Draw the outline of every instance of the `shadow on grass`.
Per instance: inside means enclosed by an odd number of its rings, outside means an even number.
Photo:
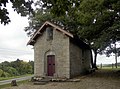
[[[100,69],[96,70],[94,73],[87,75],[90,77],[92,77],[95,78],[93,77],[97,78],[95,77],[102,78],[109,78],[120,79],[120,70],[116,70],[104,69]]]

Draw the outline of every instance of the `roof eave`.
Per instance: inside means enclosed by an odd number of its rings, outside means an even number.
[[[34,45],[35,42],[31,42],[36,40],[33,39],[36,38],[37,35],[41,33],[40,32],[44,26],[49,24],[50,25],[56,29],[57,29],[62,32],[68,36],[72,38],[74,37],[73,34],[70,33],[62,29],[58,26],[57,26],[54,24],[48,21],[46,21],[40,28],[31,38],[27,44],[28,45]]]

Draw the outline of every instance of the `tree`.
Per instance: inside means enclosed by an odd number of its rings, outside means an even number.
[[[116,42],[114,43],[113,43],[109,46],[105,49],[107,50],[102,51],[107,55],[105,56],[110,57],[111,53],[114,53],[115,59],[115,63],[116,61],[115,66],[117,69],[117,57],[119,57],[120,55],[120,48],[118,48],[117,49],[116,44],[120,44]]]
[[[0,70],[1,68],[4,72],[9,65],[10,67],[10,63],[7,61],[5,61],[0,64]]]
[[[43,17],[47,14],[47,16],[51,18],[47,19],[58,24],[59,25],[63,26],[64,28],[68,30],[75,35],[77,35],[87,43],[89,44],[95,55],[94,59],[94,63],[90,63],[95,65],[92,66],[96,68],[96,62],[97,54],[103,52],[101,51],[106,49],[105,48],[109,46],[115,39],[120,40],[120,34],[117,33],[119,33],[120,25],[120,13],[119,15],[120,9],[120,1],[118,0],[78,0],[51,0],[39,0],[36,5],[41,6],[40,8],[37,8],[36,13],[34,18],[33,16],[31,20],[30,18],[30,25],[26,31],[28,31],[28,29],[33,32],[36,30],[36,26],[38,28],[38,24],[41,24],[45,20],[47,20]],[[90,61],[93,62],[93,60]],[[38,13],[40,12],[41,14]],[[36,23],[37,25],[35,25]],[[40,18],[37,18],[38,17]]]
[[[82,17],[83,21],[82,19],[83,26],[81,30],[80,31],[80,35],[89,42],[93,44],[91,46],[95,55],[94,64],[94,68],[96,65],[96,58],[98,53],[101,53],[102,50],[105,50],[106,46],[107,47],[113,42],[117,40],[118,41],[120,37],[118,34],[119,33],[120,25],[119,27],[120,21],[119,21],[120,19],[118,7],[119,9],[120,7],[117,6],[120,3],[119,0],[108,0],[110,1],[104,0],[84,0],[81,2],[80,9],[81,7],[81,12],[83,16]],[[116,8],[115,6],[116,5]]]
[[[28,64],[30,64],[32,67],[32,75],[34,72],[34,61],[29,61]]]
[[[28,74],[32,74],[32,70],[33,72],[32,67],[29,63],[25,62],[22,60],[17,59],[16,61],[11,62],[11,66],[17,70],[20,75]]]
[[[72,2],[65,0],[67,1],[59,1],[61,0],[54,1],[54,0],[52,1],[54,2],[45,0],[44,2],[43,0],[42,9],[38,8],[36,10],[35,17],[30,16],[32,17],[30,17],[29,26],[25,28],[25,32],[26,31],[29,33],[27,34],[31,36],[30,34],[32,33],[33,36],[33,32],[35,32],[41,25],[44,21],[48,20],[54,22],[52,23],[57,23],[57,24],[62,26],[63,27],[67,30],[68,30],[75,35],[79,35],[79,29],[81,29],[81,25],[82,25],[80,21],[81,17],[80,15],[82,15],[78,13],[79,11],[79,0],[78,2],[73,0],[70,1]],[[40,5],[41,7],[41,1],[39,2],[38,0],[37,5]],[[61,7],[63,9],[61,9],[57,7]],[[67,7],[66,5],[67,3]],[[62,2],[64,3],[61,3]],[[47,9],[44,9],[45,8]],[[92,55],[92,52],[91,53]]]
[[[43,23],[43,22],[47,20],[51,20],[53,17],[49,12],[49,10],[41,10],[37,9],[34,14],[34,16],[32,15],[30,15],[29,20],[29,26],[27,27],[25,27],[25,31],[26,31],[28,36],[32,36],[37,29],[39,29],[39,28]],[[45,13],[46,14],[43,13],[44,11]]]
[[[0,78],[2,76],[3,72],[2,68],[1,70],[0,68]]]
[[[21,60],[21,64],[19,66],[19,72],[21,75],[28,74],[32,74],[32,67],[29,63],[22,61]]]
[[[33,10],[31,6],[33,2],[32,0],[0,0],[0,20],[1,24],[4,24],[5,25],[9,23],[10,22],[9,13],[6,7],[8,3],[9,4],[12,3],[12,7],[14,10],[15,11],[19,14],[20,12],[21,16],[25,16],[31,14],[29,13],[33,13]]]
[[[8,62],[7,61],[0,63],[0,76],[5,77],[15,76],[27,74],[33,74],[33,71],[34,61],[24,62],[23,60],[17,59],[16,61]]]
[[[16,69],[12,67],[7,67],[5,71],[6,72],[10,74],[10,76],[16,76],[20,75]]]
[[[5,72],[3,72],[1,76],[2,77],[10,77],[11,75],[9,73]]]

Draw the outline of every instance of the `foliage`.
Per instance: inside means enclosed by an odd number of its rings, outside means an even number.
[[[18,71],[14,68],[12,67],[7,67],[5,71],[11,75],[11,76],[15,76],[19,75]]]
[[[79,36],[82,39],[87,43],[89,44],[95,55],[94,63],[95,67],[96,65],[97,54],[99,53],[101,54],[103,50],[104,50],[112,44],[110,43],[114,43],[120,40],[120,1],[118,0],[77,0],[39,0],[36,2],[36,6],[39,8],[36,8],[34,17],[32,16],[31,15],[29,23],[30,22],[28,27],[26,27],[25,32],[26,30],[29,34],[27,34],[31,36],[30,34],[34,32],[40,27],[42,23],[46,20],[52,21],[54,23],[63,27],[64,27],[65,30],[68,30],[75,35]]]
[[[34,72],[33,71],[34,67],[33,69],[34,65],[34,62],[33,61],[25,62],[22,60],[17,59],[16,61],[8,62],[7,61],[0,63],[0,77],[6,77],[10,76],[8,77],[15,76],[16,76],[28,74],[33,74]]]
[[[28,62],[32,67],[32,72],[31,72],[33,75],[34,71],[34,61],[30,61]]]
[[[21,61],[21,64],[19,65],[19,69],[18,69],[20,74],[23,74],[21,75],[28,73],[26,74],[31,74],[32,72],[32,66],[26,62]]]
[[[119,3],[119,0],[114,0],[116,1],[110,0],[111,1],[103,0],[83,0],[81,3],[80,7],[81,11],[80,13],[84,14],[83,15],[83,20],[82,24],[83,22],[83,26],[82,28],[79,32],[80,36],[87,40],[90,43],[92,43],[91,46],[93,50],[95,55],[94,60],[95,60],[94,64],[96,65],[96,60],[97,54],[102,52],[102,51],[106,49],[106,47],[110,46],[112,42],[113,43],[117,41],[120,39],[120,37],[118,33],[120,32],[119,28],[120,28],[119,26],[120,22],[120,17],[118,13],[119,13],[119,9],[118,11],[117,8],[120,8],[120,7],[115,8],[114,5]]]
[[[8,24],[10,22],[9,13],[6,7],[8,3],[9,4],[12,3],[12,7],[14,10],[15,11],[19,14],[20,12],[21,16],[25,16],[31,14],[29,13],[33,13],[33,10],[31,6],[33,2],[32,0],[0,0],[0,21],[2,25],[4,22],[4,25]]]
[[[35,31],[38,30],[42,23],[46,20],[48,20],[60,25],[60,26],[64,27],[64,29],[68,30],[75,35],[77,35],[82,39],[88,43],[95,54],[95,62],[93,63],[96,63],[97,54],[102,52],[104,50],[112,44],[110,43],[114,43],[120,40],[120,1],[118,0],[74,0],[36,0],[38,1],[34,4],[39,8],[36,8],[35,12],[35,16],[29,13],[33,12],[33,10],[31,6],[33,2],[32,0],[9,0],[11,1],[5,0],[1,0],[0,3],[0,22],[6,24],[10,22],[9,13],[6,8],[7,3],[12,3],[12,7],[14,10],[15,11],[19,13],[23,16],[30,14],[29,21],[29,26],[25,28],[25,30],[29,36],[32,36]]]
[[[25,28],[25,32],[26,31],[28,36],[32,36],[36,30],[40,29],[39,28],[43,23],[44,22],[47,20],[49,20],[53,19],[53,18],[52,14],[51,16],[48,9],[47,11],[41,10],[36,10],[34,16],[32,14],[29,18],[29,26]],[[47,12],[45,14],[42,12]]]
[[[116,44],[118,44],[120,43],[116,43],[114,44],[112,44],[103,51],[106,55],[107,57],[111,57],[109,56],[113,53],[118,55],[116,56],[120,56],[120,48],[118,47],[117,49]]]
[[[0,71],[0,77],[3,73],[3,70],[1,68]]]
[[[10,77],[11,75],[9,73],[5,72],[3,72],[1,76],[2,77]]]

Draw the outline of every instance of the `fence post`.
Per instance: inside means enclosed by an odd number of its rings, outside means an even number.
[[[112,70],[114,68],[114,64],[112,62]]]
[[[102,70],[102,64],[101,62],[100,67]]]

